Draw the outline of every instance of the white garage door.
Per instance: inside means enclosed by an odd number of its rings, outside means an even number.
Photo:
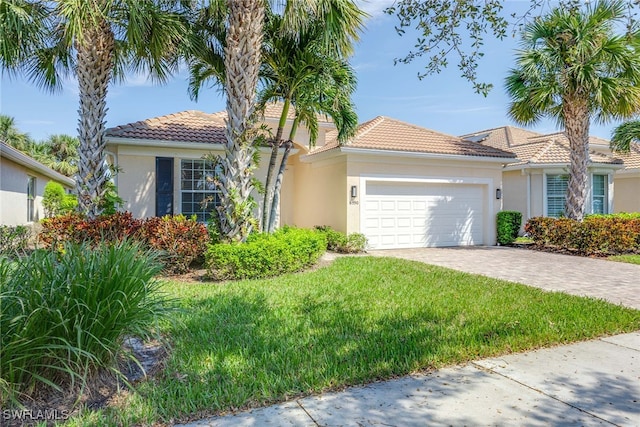
[[[475,245],[483,244],[483,187],[479,185],[432,183],[367,181],[363,203],[362,229],[369,241],[370,247],[375,249],[396,248],[437,247]]]

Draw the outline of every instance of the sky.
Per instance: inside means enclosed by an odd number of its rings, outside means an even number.
[[[484,48],[485,55],[480,64],[478,72],[481,81],[494,84],[494,88],[487,97],[475,93],[470,83],[460,76],[455,56],[451,58],[449,67],[439,74],[419,80],[417,76],[427,61],[418,57],[412,64],[394,64],[394,59],[402,57],[413,48],[416,38],[410,35],[399,36],[394,29],[398,22],[397,17],[382,13],[394,0],[372,0],[361,5],[370,15],[351,62],[358,79],[358,87],[354,99],[360,123],[381,115],[386,116],[452,135],[460,135],[507,125],[516,125],[507,116],[509,99],[504,90],[504,78],[514,62],[514,53],[518,46],[518,38],[511,29],[507,38],[501,41],[487,37]],[[107,126],[111,127],[186,110],[216,112],[225,110],[223,93],[217,88],[202,90],[198,102],[192,101],[187,92],[188,74],[184,71],[174,76],[167,84],[159,86],[150,82],[143,76],[134,76],[110,87],[107,100]],[[18,128],[38,141],[55,134],[77,135],[78,92],[75,80],[66,81],[62,91],[55,94],[44,92],[20,76],[10,77],[2,74],[0,82],[0,113],[14,117]],[[529,4],[529,0],[505,1],[505,14],[524,11]],[[606,125],[592,124],[590,134],[609,139],[615,123]],[[554,120],[545,120],[527,128],[543,133],[558,131]]]

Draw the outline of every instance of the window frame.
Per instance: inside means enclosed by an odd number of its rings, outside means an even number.
[[[26,193],[27,203],[27,222],[34,222],[36,217],[36,205],[35,205],[37,194],[37,178],[31,175],[27,175],[27,189]]]
[[[219,174],[219,167],[210,168],[206,168],[207,164],[213,166],[214,162],[210,160],[204,159],[181,158],[179,164],[179,174],[180,212],[186,216],[196,215],[199,222],[208,222],[211,216],[210,212],[214,207],[219,205],[220,201],[219,196],[220,192],[212,181],[209,185],[206,181],[209,177],[212,179]],[[185,211],[185,203],[189,204],[192,208],[200,201],[185,201],[185,194],[192,194],[190,195],[202,194],[203,198],[212,195],[214,196],[213,205],[209,203],[200,210],[189,210]],[[210,186],[210,189],[185,189],[185,183],[190,182],[192,188],[194,183],[202,179],[204,179],[203,186]],[[203,170],[205,175],[204,178],[194,179],[194,172],[198,170]],[[204,164],[204,169],[193,169],[196,163]],[[185,180],[185,171],[191,171],[191,178]],[[185,170],[184,163],[190,163],[192,168]],[[206,176],[207,172],[213,172],[212,175]]]
[[[560,172],[551,172],[545,173],[544,188],[544,194],[545,216],[547,217],[558,218],[564,215],[566,210],[566,191],[568,186],[569,176],[568,174]],[[561,177],[565,178],[566,182],[564,190],[561,197],[562,201],[563,205],[562,211],[556,216],[550,214],[549,205],[550,207],[549,179],[553,177]],[[551,197],[557,198],[561,198],[555,194]]]
[[[591,173],[591,190],[590,194],[591,202],[591,213],[605,214],[609,214],[609,175],[604,173]],[[595,187],[595,177],[602,177],[603,181],[603,194],[599,195],[595,195],[594,191]],[[602,200],[602,212],[596,212],[595,207],[596,197]]]

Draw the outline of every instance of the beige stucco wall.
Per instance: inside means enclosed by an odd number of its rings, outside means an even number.
[[[528,177],[519,171],[505,171],[503,174],[503,185],[502,189],[503,203],[502,209],[509,211],[517,211],[521,213],[523,218],[523,222],[526,221],[528,213],[528,202],[527,197],[528,193],[527,189],[528,185]]]
[[[216,150],[179,148],[151,147],[122,145],[117,146],[109,145],[109,150],[116,155],[117,165],[120,170],[116,179],[119,195],[125,202],[124,209],[132,212],[135,217],[145,218],[155,216],[155,199],[156,183],[155,179],[156,157],[165,157],[174,158],[174,214],[181,213],[180,167],[182,159],[199,159],[208,154],[224,155],[220,149]],[[288,170],[285,175],[281,201],[282,223],[288,223],[293,216],[292,211],[292,197],[287,193],[293,190],[291,185],[293,170]],[[264,150],[255,176],[264,183],[269,160],[269,150]],[[253,194],[261,209],[262,196],[256,190]]]
[[[13,226],[31,224],[27,219],[27,189],[28,177],[32,176],[36,178],[35,221],[44,218],[44,210],[42,206],[42,197],[44,192],[44,188],[51,179],[39,172],[31,170],[4,157],[0,157],[0,224]]]
[[[300,162],[299,155],[291,159],[296,172],[293,187],[295,202],[293,209],[293,220],[290,224],[309,228],[319,225],[326,225],[343,232],[347,232],[347,225],[346,210],[348,197],[347,192],[346,157],[342,157],[311,163]]]
[[[620,174],[622,173],[614,175],[614,186],[615,190],[614,197],[614,212],[640,212],[640,174]]]

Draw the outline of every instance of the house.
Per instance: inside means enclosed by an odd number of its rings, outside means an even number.
[[[501,201],[496,196],[502,181],[502,166],[516,159],[513,153],[440,133],[386,117],[378,117],[359,126],[356,136],[342,147],[335,141],[335,125],[323,117],[319,125],[319,136],[315,146],[311,147],[307,132],[299,131],[289,159],[282,189],[279,223],[305,227],[327,225],[344,232],[361,232],[367,236],[372,248],[406,248],[431,246],[492,245],[496,242],[495,215],[501,208]],[[195,214],[203,221],[209,216],[200,201],[216,193],[210,179],[215,173],[210,163],[202,157],[207,154],[223,155],[225,113],[212,114],[195,111],[186,111],[111,128],[107,132],[107,149],[112,160],[122,170],[116,177],[119,194],[126,202],[126,208],[139,217],[169,214]],[[277,127],[280,111],[279,105],[272,105],[265,112],[264,123],[273,130]],[[260,149],[261,161],[255,177],[264,181],[270,148]]]
[[[506,126],[463,135],[462,138],[484,146],[488,146],[512,152],[516,155],[517,160],[505,165],[503,172],[503,209],[519,211],[523,216],[523,223],[531,217],[542,216],[558,217],[564,214],[565,200],[569,175],[570,157],[569,142],[563,132],[543,134],[511,126]],[[614,186],[614,178],[618,189],[617,176],[625,167],[623,160],[612,156],[608,153],[592,149],[589,154],[589,198],[587,204],[587,213],[615,213]],[[601,145],[608,142],[599,138],[590,137],[590,145]]]
[[[44,217],[44,211],[42,205],[42,199],[45,185],[51,180],[61,184],[67,189],[72,189],[75,185],[74,180],[55,171],[38,162],[20,151],[3,142],[0,142],[0,225],[30,225]]]
[[[615,191],[613,199],[614,212],[640,212],[640,144],[633,142],[631,144],[629,153],[612,153],[609,147],[609,141],[599,140],[591,143],[590,147],[595,151],[605,154],[613,155],[623,161],[624,167],[616,171],[614,175],[614,183]]]

